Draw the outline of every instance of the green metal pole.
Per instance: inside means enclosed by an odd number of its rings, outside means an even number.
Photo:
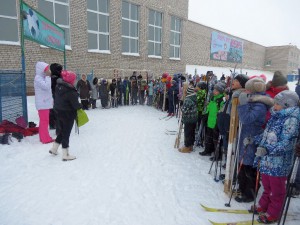
[[[66,70],[67,67],[66,62],[66,54],[65,43],[64,46],[64,69]],[[64,32],[64,41],[65,39],[65,30]]]
[[[26,70],[25,55],[24,36],[24,29],[23,22],[24,18],[22,17],[26,16],[23,14],[23,2],[24,1],[20,0],[19,1],[20,7],[19,5],[20,11],[20,28],[21,48],[21,61],[22,69],[23,85],[23,93],[22,98],[24,115],[22,116],[26,119],[27,125],[28,123],[28,114],[27,101],[27,97],[26,78]]]

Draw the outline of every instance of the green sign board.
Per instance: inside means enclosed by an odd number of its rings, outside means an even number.
[[[65,47],[64,30],[35,10],[23,2],[22,5],[22,11],[21,13],[23,20],[24,38],[31,40],[45,46],[56,49],[61,51],[65,51]]]

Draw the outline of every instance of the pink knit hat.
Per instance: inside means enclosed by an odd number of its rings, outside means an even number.
[[[249,79],[257,78],[261,78],[262,79],[266,82],[267,79],[265,75],[263,74],[259,75],[258,77],[258,75],[254,75],[249,77]]]
[[[74,84],[76,80],[76,75],[75,73],[71,71],[63,70],[61,73],[62,79],[66,82],[72,85],[74,85]]]

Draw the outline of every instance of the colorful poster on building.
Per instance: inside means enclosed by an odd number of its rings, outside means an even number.
[[[46,46],[52,48],[62,51],[66,50],[65,49],[64,30],[49,20],[37,11],[30,7],[26,3],[22,2],[22,10],[21,15],[23,19],[23,23],[24,35],[25,38]]]
[[[231,62],[242,63],[243,53],[243,41],[240,40],[226,35],[215,31],[213,31],[212,34],[211,42],[211,46],[210,59],[213,60],[224,61]]]

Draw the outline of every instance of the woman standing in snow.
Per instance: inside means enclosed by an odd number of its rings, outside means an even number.
[[[246,91],[241,93],[239,97],[238,113],[240,122],[243,125],[239,128],[241,129],[239,147],[238,145],[239,155],[240,170],[238,174],[238,179],[239,187],[241,192],[241,196],[234,197],[237,202],[250,202],[254,201],[255,195],[255,188],[256,168],[253,168],[253,164],[255,156],[256,146],[253,142],[254,136],[258,135],[263,133],[263,126],[265,123],[265,119],[267,111],[273,106],[273,101],[270,97],[265,95],[266,86],[265,82],[259,78],[254,78],[247,81],[245,85]]]
[[[88,110],[89,109],[89,105],[90,93],[91,87],[89,81],[87,80],[87,76],[84,74],[82,74],[81,78],[82,79],[77,82],[77,86],[76,87],[80,95],[81,102],[84,110]]]
[[[49,117],[50,111],[53,107],[53,100],[51,88],[51,72],[48,64],[44,62],[37,62],[36,65],[36,73],[34,81],[35,99],[35,104],[37,111],[38,109],[39,120],[40,118],[39,125],[39,136],[40,140],[43,144],[47,144],[48,143],[53,142],[53,140],[50,136],[49,131]]]
[[[57,84],[55,94],[55,99],[54,108],[57,113],[57,119],[60,129],[58,135],[53,144],[53,146],[50,150],[49,153],[57,155],[58,148],[61,143],[63,152],[62,159],[63,161],[72,160],[76,159],[76,157],[69,154],[69,139],[72,128],[75,120],[77,116],[77,110],[82,107],[78,100],[78,95],[77,91],[74,86],[76,80],[76,76],[73,72],[65,70],[61,72],[62,80],[60,77],[57,81]]]

